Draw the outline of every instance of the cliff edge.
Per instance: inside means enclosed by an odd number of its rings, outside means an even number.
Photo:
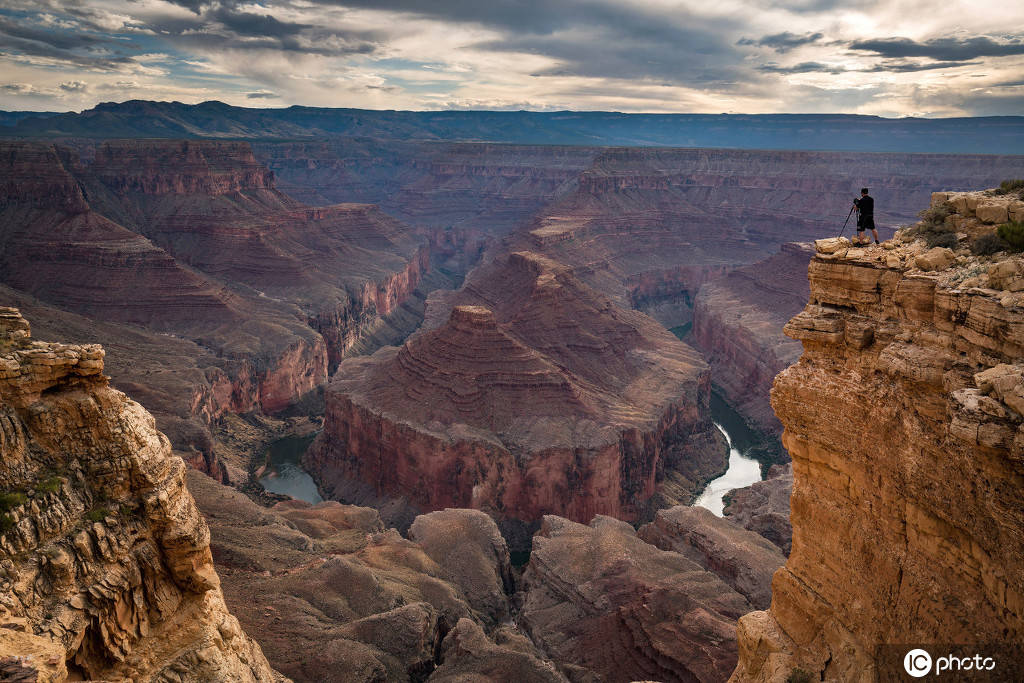
[[[991,651],[1024,638],[1024,296],[1024,257],[1005,251],[978,257],[978,239],[994,232],[993,224],[1021,217],[1024,204],[1015,197],[978,193],[935,193],[924,223],[903,231],[881,247],[853,248],[846,239],[819,240],[809,268],[810,301],[787,325],[786,334],[803,342],[803,356],[775,379],[771,403],[785,429],[783,441],[793,459],[792,551],[786,564],[774,576],[771,609],[743,616],[738,629],[740,660],[731,681],[783,681],[800,669],[814,681],[886,681],[891,659],[880,646],[900,644],[898,667],[908,646],[933,647],[932,655],[954,643]],[[1012,680],[1013,672],[1001,668],[998,680]],[[996,659],[998,665],[1011,667],[1010,658]]]
[[[281,681],[281,677],[271,670],[258,645],[248,638],[225,605],[209,547],[209,529],[184,485],[185,464],[171,455],[168,439],[156,430],[153,417],[140,405],[109,386],[103,371],[103,349],[97,345],[69,345],[32,341],[29,325],[16,309],[0,308],[0,635],[0,673],[18,680],[60,681],[86,679],[152,681]]]

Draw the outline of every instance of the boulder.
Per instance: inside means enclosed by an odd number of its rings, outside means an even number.
[[[942,247],[936,247],[918,255],[915,259],[915,265],[920,269],[926,271],[934,271],[943,270],[949,267],[955,259],[955,254],[951,249]]]

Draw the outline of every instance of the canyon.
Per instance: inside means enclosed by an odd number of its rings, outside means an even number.
[[[88,162],[70,148],[38,143],[0,143],[3,241],[0,257],[4,298],[51,322],[62,336],[116,344],[125,355],[113,369],[115,379],[153,407],[160,426],[191,464],[223,479],[245,478],[245,462],[219,457],[211,425],[226,413],[278,412],[318,389],[341,357],[366,336],[380,331],[387,316],[411,299],[429,266],[428,246],[402,224],[371,206],[357,203],[308,208],[275,189],[273,172],[255,160],[247,143],[206,142],[112,141],[91,146]]]
[[[103,373],[104,350],[97,345],[78,346],[32,340],[29,323],[13,308],[0,308],[0,520],[0,650],[4,675],[29,680],[202,680],[277,681],[286,680],[270,668],[259,646],[247,636],[226,607],[209,546],[209,529],[184,485],[186,465],[171,454],[168,439],[156,430],[153,418],[140,405],[109,385]]]
[[[5,364],[3,488],[14,492],[2,575],[22,602],[3,605],[0,653],[31,646],[49,675],[174,678],[170,671],[241,680],[326,680],[343,670],[359,680],[782,680],[801,672],[840,682],[877,669],[876,647],[900,637],[980,643],[1020,636],[1020,319],[1024,264],[1014,256],[974,257],[969,245],[997,222],[1021,218],[1022,201],[978,192],[938,193],[956,249],[928,249],[913,228],[882,247],[856,249],[842,240],[810,241],[838,231],[857,187],[871,186],[885,238],[924,206],[933,187],[987,187],[1022,171],[1021,156],[609,147],[448,141],[443,130],[434,139],[326,136],[316,139],[0,141],[0,304],[17,306],[42,338],[101,345],[38,345],[17,313],[3,312]],[[712,387],[768,441],[782,434],[793,463],[780,450],[760,457],[766,480],[727,494],[724,519],[686,504],[726,466],[725,448],[708,410]],[[309,435],[323,428],[302,461],[328,501],[310,505],[261,491],[252,474],[273,431],[297,423]],[[103,372],[156,417],[108,386]]]
[[[792,550],[784,567],[774,576],[771,609],[742,617],[739,627],[740,659],[733,681],[782,681],[797,671],[823,681],[866,681],[902,675],[902,655],[915,643],[924,648],[981,651],[997,658],[999,680],[1019,679],[1020,653],[1012,649],[1024,633],[1024,519],[1021,515],[1024,372],[1024,263],[1019,255],[1004,250],[977,257],[968,247],[996,230],[993,224],[1024,215],[1024,203],[1013,193],[934,193],[928,221],[902,232],[885,248],[855,248],[845,239],[820,240],[809,268],[810,294],[807,306],[788,323],[784,331],[803,345],[801,360],[778,375],[772,393],[772,405],[784,426],[783,441],[792,458]],[[929,230],[946,230],[954,247],[928,246]]]
[[[700,355],[641,313],[616,307],[605,297],[578,281],[571,269],[529,252],[517,252],[474,270],[460,290],[430,296],[424,327],[401,347],[387,347],[368,357],[345,359],[328,388],[324,429],[303,462],[329,496],[359,502],[362,490],[399,497],[420,511],[463,506],[487,510],[498,518],[533,522],[549,512],[585,522],[601,513],[624,519],[640,520],[654,494],[688,498],[707,479],[724,468],[725,450],[708,412],[710,377]]]

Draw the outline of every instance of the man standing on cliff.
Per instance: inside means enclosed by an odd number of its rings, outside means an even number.
[[[865,230],[870,229],[874,238],[875,244],[880,244],[873,218],[873,210],[874,200],[868,193],[868,188],[861,188],[861,198],[854,200],[854,205],[857,209],[858,213],[857,226],[857,244],[863,245],[870,244],[870,240],[865,239]]]

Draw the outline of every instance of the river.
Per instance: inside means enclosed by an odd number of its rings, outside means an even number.
[[[319,494],[315,483],[311,476],[301,468],[299,460],[314,438],[316,434],[304,436],[287,436],[272,442],[268,448],[268,468],[258,481],[268,491],[316,504],[323,500]]]
[[[760,463],[745,454],[747,447],[756,438],[742,420],[717,394],[712,394],[711,410],[714,423],[724,436],[729,446],[728,468],[724,474],[709,482],[694,504],[707,508],[718,516],[723,516],[724,501],[722,497],[732,489],[745,487],[761,480]]]
[[[727,471],[709,483],[694,504],[708,508],[717,516],[722,516],[724,505],[722,498],[730,489],[745,487],[761,479],[759,462],[745,454],[748,445],[756,440],[756,436],[747,428],[742,419],[716,394],[712,394],[711,410],[714,423],[724,436],[729,446],[729,459]],[[259,481],[266,490],[315,504],[323,500],[312,477],[300,467],[300,458],[311,443],[315,435],[299,436],[292,435],[273,441],[268,448],[268,468]]]

